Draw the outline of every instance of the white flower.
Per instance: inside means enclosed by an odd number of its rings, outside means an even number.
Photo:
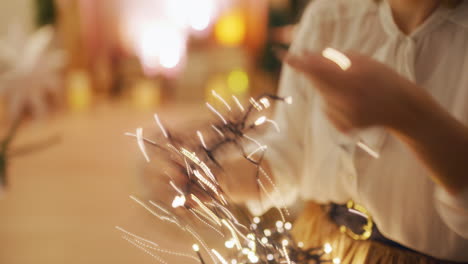
[[[61,71],[65,63],[65,54],[60,50],[51,48],[51,43],[54,36],[54,29],[50,26],[46,26],[39,29],[28,36],[18,29],[11,28],[9,33],[6,38],[0,41],[0,95],[4,96],[10,117],[14,119],[18,118],[26,109],[30,111],[33,116],[41,116],[47,112],[47,99],[57,97],[60,91],[61,85]]]

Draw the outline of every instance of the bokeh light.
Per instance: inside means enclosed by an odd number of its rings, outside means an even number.
[[[249,88],[249,78],[248,74],[244,71],[240,69],[236,69],[229,73],[228,78],[228,87],[232,94],[239,95],[243,95],[247,93]]]
[[[215,13],[215,9],[216,5],[215,0],[199,0],[195,1],[189,1],[192,3],[194,12],[189,12],[188,17],[189,23],[192,29],[199,31],[204,30],[208,28],[213,17]]]
[[[188,40],[191,35],[196,35],[209,29],[222,10],[230,0],[146,0],[126,1],[122,0],[122,21],[123,19],[122,31],[124,42],[128,44],[131,52],[137,55],[143,67],[144,71],[147,75],[165,74],[177,71],[185,58]]]
[[[236,46],[241,44],[244,42],[246,35],[246,24],[245,17],[241,9],[233,9],[220,17],[215,27],[215,35],[218,42],[223,45],[230,46]]]

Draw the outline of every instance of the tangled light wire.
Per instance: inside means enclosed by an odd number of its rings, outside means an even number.
[[[234,203],[218,180],[217,173],[224,171],[217,158],[221,149],[228,145],[234,145],[240,156],[257,167],[255,177],[258,191],[271,200],[267,188],[278,191],[270,177],[261,166],[267,147],[247,134],[256,130],[264,124],[270,124],[279,130],[275,122],[260,114],[271,106],[271,100],[291,104],[293,99],[269,94],[265,94],[255,99],[251,97],[249,107],[244,108],[237,98],[233,97],[239,114],[235,114],[233,109],[221,96],[215,96],[226,108],[229,115],[224,115],[207,102],[208,109],[214,113],[220,121],[206,127],[213,134],[206,138],[200,130],[196,131],[197,143],[188,147],[186,138],[179,138],[171,134],[163,125],[159,117],[155,115],[155,121],[164,137],[163,142],[156,142],[143,136],[143,128],[138,128],[135,134],[126,132],[127,136],[135,137],[138,145],[147,162],[152,162],[148,153],[149,148],[158,152],[157,158],[167,159],[169,163],[186,183],[182,186],[177,186],[172,180],[168,181],[176,194],[173,200],[171,210],[162,204],[151,201],[144,202],[134,196],[130,198],[160,220],[172,223],[193,238],[192,251],[185,252],[176,252],[161,248],[158,244],[128,231],[120,227],[116,227],[122,234],[123,239],[150,255],[158,262],[167,264],[162,255],[173,255],[189,259],[194,262],[222,264],[273,263],[301,264],[318,263],[340,263],[340,259],[331,257],[332,248],[330,244],[314,248],[305,248],[303,243],[295,240],[291,234],[292,224],[286,220],[289,214],[285,207],[276,207],[279,217],[271,227],[258,216],[253,217],[244,209]],[[191,223],[197,221],[216,232],[220,238],[218,245],[227,249],[210,248]],[[258,146],[250,154],[245,151],[245,142]],[[188,214],[176,214],[175,208],[186,210]],[[220,252],[227,252],[223,256]]]

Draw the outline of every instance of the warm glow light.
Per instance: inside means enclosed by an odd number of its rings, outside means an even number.
[[[324,251],[326,254],[330,254],[332,252],[332,248],[330,244],[328,243],[327,242],[324,246]]]
[[[283,228],[284,223],[281,221],[277,221],[276,223],[276,227],[279,228]]]
[[[192,248],[195,252],[199,252],[200,248],[199,248],[198,244],[194,244],[193,243]]]
[[[139,41],[139,48],[138,52],[142,63],[146,68],[155,69],[158,65],[159,56],[158,51],[154,46],[158,41],[157,37],[156,35],[149,32],[142,33],[142,34]]]
[[[172,207],[175,208],[177,208],[185,205],[186,200],[185,196],[181,195],[182,196],[176,196],[173,201],[172,203]]]
[[[171,29],[169,25],[162,22],[154,23],[141,33],[138,50],[138,54],[143,65],[147,73],[153,74],[157,72],[159,65],[167,69],[172,69],[178,65],[185,51],[185,38],[175,30]]]
[[[180,61],[182,53],[181,51],[175,48],[173,49],[167,50],[167,52],[160,55],[160,64],[165,68],[170,69],[175,67]]]
[[[189,35],[197,34],[208,29],[213,23],[221,11],[230,0],[160,0],[156,1],[152,0],[140,0],[136,1],[122,1],[121,4],[123,27],[122,29],[123,39],[138,57],[147,75],[155,75],[161,73],[169,73],[176,72],[185,56]]]
[[[251,263],[258,263],[259,259],[260,258],[256,255],[254,254],[250,254],[249,253],[248,258]]]
[[[198,0],[196,1],[189,1],[192,5],[192,12],[189,13],[189,23],[192,29],[199,31],[205,30],[209,26],[214,13],[215,5],[214,0]]]
[[[236,46],[242,44],[245,38],[246,32],[246,24],[244,16],[241,10],[233,10],[228,12],[221,17],[215,27],[215,34],[216,38],[220,44],[228,46]]]
[[[233,240],[229,240],[225,242],[225,247],[231,249],[235,246],[235,242]]]
[[[265,123],[266,119],[266,118],[267,117],[263,116],[259,118],[253,123],[257,126],[259,126]],[[281,222],[281,226],[278,226],[278,223],[277,226],[278,228],[281,228],[282,227],[282,223]]]
[[[340,258],[334,258],[333,260],[333,264],[340,264],[341,262]]]
[[[235,70],[231,72],[230,72],[228,76],[228,86],[231,92],[236,95],[241,95],[245,94],[248,90],[249,86],[249,79],[248,75],[245,71],[239,70]]]
[[[249,241],[248,243],[248,247],[252,249],[253,250],[255,250],[256,245],[254,241]]]

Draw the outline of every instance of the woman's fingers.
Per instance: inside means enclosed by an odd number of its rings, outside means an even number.
[[[332,89],[338,87],[335,85],[338,80],[342,79],[344,72],[340,66],[334,62],[318,53],[305,52],[302,56],[289,53],[285,56],[283,61],[291,67],[296,70],[302,73],[316,85],[316,88],[322,92],[326,92]]]

